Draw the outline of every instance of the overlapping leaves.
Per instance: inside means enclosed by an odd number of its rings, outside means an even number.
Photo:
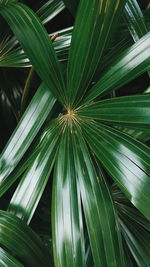
[[[27,265],[32,266],[40,266],[44,263],[49,266],[51,266],[50,256],[48,250],[44,248],[43,244],[33,231],[28,227],[25,223],[15,216],[10,214],[10,213],[2,211],[0,211],[0,224],[1,228],[0,243],[1,247],[5,248],[6,250],[5,256],[6,254],[8,258],[7,249],[9,252],[10,256],[9,258],[11,260],[14,258],[11,255],[17,257],[19,260],[22,264],[17,266]],[[4,251],[2,249],[1,254],[4,255]],[[20,249],[18,249],[18,243],[20,247]],[[17,263],[13,260],[13,264]],[[3,255],[1,259],[3,260]]]
[[[125,1],[117,1],[112,2],[104,1],[99,1],[95,0],[91,2],[87,1],[82,1],[80,2],[73,34],[70,52],[68,66],[68,81],[66,91],[66,102],[67,100],[66,106],[73,108],[85,93],[97,67],[103,54],[109,40],[113,32],[113,28],[114,28],[120,16]]]
[[[135,206],[148,218],[150,218],[150,214],[149,207],[150,203],[149,194],[149,188],[150,184],[149,173],[150,169],[149,160],[150,149],[141,143],[137,141],[131,137],[120,132],[105,125],[91,122],[87,123],[83,123],[84,135],[91,148],[97,156],[103,165],[113,178],[121,189]]]
[[[29,264],[28,259],[17,253],[12,243],[18,241],[29,256],[33,265],[39,266],[42,262],[44,255],[37,240],[33,236],[32,249],[24,244],[25,240],[30,241],[32,236],[27,227],[22,226],[17,216],[29,223],[33,215],[45,187],[54,163],[54,175],[52,203],[52,218],[54,253],[55,264],[59,266],[84,266],[88,265],[85,237],[88,232],[88,246],[91,250],[95,266],[121,267],[125,266],[121,233],[121,229],[128,248],[132,252],[137,264],[141,266],[139,260],[144,254],[137,257],[139,250],[137,241],[143,237],[141,227],[137,226],[139,233],[133,229],[125,217],[119,221],[110,191],[110,187],[107,183],[102,168],[104,168],[111,181],[115,180],[128,199],[148,218],[150,218],[149,206],[150,202],[149,191],[150,182],[149,178],[150,168],[149,161],[150,149],[127,134],[122,133],[113,127],[114,125],[134,128],[149,131],[149,95],[135,95],[104,100],[100,100],[101,97],[119,88],[149,69],[150,61],[150,33],[139,35],[139,24],[133,23],[134,33],[139,38],[135,44],[117,56],[111,65],[106,64],[104,73],[100,73],[97,84],[93,79],[95,73],[104,58],[110,40],[121,16],[126,1],[93,1],[81,0],[78,9],[69,56],[66,86],[60,65],[48,36],[37,16],[27,6],[14,1],[0,1],[0,12],[7,21],[12,29],[43,82],[39,88],[3,152],[1,156],[1,194],[8,190],[17,177],[28,168],[23,177],[10,203],[9,212],[16,214],[16,216],[1,212],[2,232],[2,245],[8,249],[0,251],[3,258],[6,262],[16,257],[24,264]],[[31,142],[36,141],[36,136],[53,107],[57,98],[63,106],[58,106],[62,113],[54,121],[49,123],[50,134],[45,133],[41,147],[37,151]],[[28,151],[30,147],[32,155],[27,163],[22,162]],[[18,236],[19,230],[18,224],[23,230],[23,240]],[[34,255],[35,250],[40,251],[37,260]],[[75,12],[78,1],[73,6]],[[146,266],[147,258],[142,261]],[[5,224],[9,230],[5,232]],[[21,167],[21,173],[16,169]],[[127,5],[131,7],[131,0]],[[41,261],[37,261],[41,254]],[[94,100],[99,96],[99,101]],[[137,235],[137,239],[131,238]],[[136,23],[137,16],[134,17]]]
[[[33,11],[26,6],[20,3],[11,3],[7,5],[0,8],[0,13],[6,20],[15,34],[20,43],[30,59],[33,66],[40,76],[45,82],[46,86],[53,92],[53,95],[60,99],[60,95],[64,87],[64,82],[60,68],[60,66],[58,62],[52,45],[44,28],[41,23],[39,19],[33,12]]]
[[[52,218],[53,222],[54,244],[56,249],[55,258],[56,265],[71,266],[69,265],[76,266],[77,263],[81,266],[85,266],[85,259],[84,234],[83,229],[84,221],[81,206],[81,199],[84,212],[95,266],[124,266],[124,261],[123,257],[122,244],[118,222],[109,190],[100,169],[96,171],[81,133],[76,123],[76,119],[72,124],[72,129],[67,129],[66,125],[63,136],[61,140],[55,172],[53,190],[53,212],[54,218]],[[64,119],[66,124],[70,122]]]

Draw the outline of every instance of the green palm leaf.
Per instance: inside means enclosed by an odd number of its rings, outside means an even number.
[[[56,39],[54,43],[54,48],[57,55],[59,59],[59,61],[64,61],[68,60],[68,55],[70,47],[71,39],[72,35],[73,27],[69,27],[52,34],[52,35],[58,33],[58,37]]]
[[[43,134],[42,141],[40,145],[40,151],[35,157],[32,161],[31,166],[27,170],[21,181],[18,186],[10,202],[8,209],[10,213],[14,214],[29,224],[36,208],[39,202],[48,180],[50,172],[51,172],[55,158],[59,138],[61,133],[59,127],[56,122],[53,122],[51,126],[49,126]]]
[[[134,41],[136,42],[137,41],[149,31],[147,25],[146,25],[144,17],[140,8],[137,1],[136,0],[130,1],[132,0],[128,0],[125,6],[124,13],[124,17],[127,23],[129,29]],[[148,73],[150,77],[150,72],[148,72]]]
[[[46,32],[37,15],[27,6],[16,1],[8,1],[0,0],[0,13],[11,28],[18,40],[12,39],[2,38],[1,64],[5,66],[26,67],[26,62],[34,67],[42,80],[41,85],[34,96],[2,153],[0,161],[0,176],[1,186],[0,191],[2,196],[9,188],[8,194],[11,199],[7,212],[0,212],[1,235],[0,239],[2,264],[23,264],[23,266],[51,266],[50,252],[41,243],[37,237],[27,225],[31,220],[43,193],[47,193],[46,186],[54,165],[53,190],[52,195],[46,196],[46,210],[48,201],[52,196],[52,210],[48,210],[47,214],[51,213],[53,252],[56,266],[68,267],[73,266],[119,267],[130,266],[147,267],[149,260],[149,222],[150,214],[149,210],[150,200],[149,196],[150,148],[132,137],[142,131],[141,141],[149,140],[143,136],[149,133],[150,98],[148,94],[141,94],[149,84],[144,83],[145,88],[141,85],[136,86],[134,79],[149,69],[150,63],[150,35],[147,31],[141,11],[136,0],[130,1],[85,0],[77,1],[64,1],[74,15],[79,4],[71,45],[72,27],[61,31],[53,46]],[[38,12],[45,24],[56,13],[63,9],[64,5],[61,0],[40,2],[41,8]],[[114,196],[112,184],[113,179],[121,191]],[[10,187],[21,175],[23,175],[15,190]],[[122,20],[121,15],[126,16],[128,27]],[[45,218],[42,211],[39,229]],[[118,30],[121,36],[117,39],[114,30]],[[50,230],[47,239],[51,240]],[[136,43],[129,47],[133,41],[132,37]],[[17,243],[21,248],[18,252]],[[120,88],[119,93],[114,91]]]
[[[0,238],[0,242],[1,246],[6,248],[6,252],[7,250],[9,251],[11,255],[16,256],[17,254],[17,257],[23,265],[28,266],[38,266],[40,267],[43,263],[47,265],[47,266],[51,266],[50,256],[48,251],[43,245],[40,240],[32,230],[28,227],[27,227],[25,223],[15,216],[8,213],[9,212],[0,211],[0,229],[1,233]],[[19,244],[19,248],[18,250],[18,246]]]
[[[144,266],[148,266],[149,258],[150,247],[149,242],[150,234],[149,229],[150,231],[150,221],[143,216],[125,197],[122,193],[116,186],[117,185],[113,185],[112,188],[112,192],[116,207],[118,211],[118,214],[120,218],[120,222],[123,236],[126,243],[124,244],[127,246],[128,250],[128,254],[131,253],[131,254],[137,263],[137,265],[141,267]]]
[[[97,83],[89,92],[87,96],[84,100],[83,102],[86,103],[92,100],[98,96],[102,96],[117,89],[135,78],[146,71],[149,70],[150,66],[150,32],[149,32],[137,42],[132,46],[123,52],[113,64],[103,75]]]
[[[1,194],[3,194],[8,188],[12,184],[11,179],[8,183],[7,177],[14,169],[17,165],[28,148],[47,117],[55,102],[55,100],[50,91],[46,88],[43,83],[39,88],[32,100],[26,111],[22,117],[17,127],[11,137],[9,141],[3,151],[1,155],[0,162],[1,174],[0,172]]]
[[[134,139],[129,136],[122,133],[110,127],[101,124],[90,122],[92,123],[83,123],[83,127],[85,136],[88,143],[103,165],[107,170],[130,201],[148,218],[150,218],[149,205],[150,200],[149,197],[149,192],[150,180],[148,174],[150,170],[149,159],[149,155],[150,149]]]
[[[53,190],[52,217],[53,229],[54,257],[56,266],[85,266],[85,254],[83,234],[83,225],[81,211],[81,201],[79,193],[79,186],[76,180],[76,175],[74,162],[73,157],[73,151],[70,138],[70,134],[68,130],[63,133],[63,137],[61,139],[58,155],[55,168]]]
[[[74,160],[76,164],[77,177],[79,185],[83,208],[89,236],[91,248],[93,256],[95,266],[109,266],[107,267],[116,266],[124,266],[124,260],[122,247],[122,243],[118,221],[113,204],[109,189],[104,179],[102,172],[97,165],[96,169],[89,154],[86,145],[80,132],[74,137],[74,147],[75,155]]]
[[[36,12],[39,17],[43,23],[44,24],[48,23],[51,20],[65,8],[64,4],[62,0],[50,0],[43,3],[43,5],[36,11],[38,12]]]
[[[29,61],[28,59],[24,57],[23,51],[19,48],[15,48],[16,44],[17,44],[17,40],[14,38],[16,37],[6,36],[0,41],[0,67],[25,67],[29,66]]]
[[[108,122],[111,124],[115,125],[115,124],[120,126],[126,124],[124,125],[131,127],[133,130],[134,126],[134,125],[144,131],[144,129],[148,130],[149,132],[150,116],[150,96],[146,94],[144,95],[137,95],[121,97],[114,98],[96,102],[83,108],[79,109],[78,114],[84,117],[85,117],[97,120]]]
[[[144,17],[140,8],[137,1],[135,0],[128,0],[125,6],[124,13],[125,20],[126,20],[131,34],[135,42],[136,42],[144,35],[148,32],[148,30],[145,23]]]
[[[106,48],[106,45],[112,34],[122,10],[125,1],[99,1],[95,0],[91,1],[84,0],[80,2],[77,15],[75,26],[73,34],[70,52],[69,56],[68,69],[68,82],[66,90],[66,95],[67,101],[66,106],[72,109],[84,94],[92,78],[103,53]]]
[[[148,266],[149,258],[150,247],[149,242],[150,235],[149,232],[146,231],[140,227],[135,224],[134,225],[123,217],[123,222],[121,219],[121,222],[122,232],[128,246],[135,260],[139,267],[146,267]]]
[[[25,265],[23,265],[12,256],[7,252],[1,248],[0,249],[0,263],[2,267],[5,266],[18,267],[16,266],[20,267],[22,267]]]
[[[53,47],[44,28],[41,23],[37,16],[33,12],[33,11],[23,4],[18,3],[8,4],[9,5],[2,6],[0,10],[1,15],[6,19],[12,30],[15,34],[20,43],[30,59],[33,66],[45,83],[46,86],[52,91],[53,95],[60,99],[61,97],[60,93],[62,93],[64,86],[64,82],[58,61],[57,60]]]
[[[0,46],[2,50],[0,56],[0,67],[20,67],[18,68],[26,67],[30,67],[32,66],[30,61],[26,54],[20,46],[16,48],[13,49],[17,41],[12,38],[9,42],[8,36],[6,41],[7,43],[7,52],[5,48],[4,50],[3,48],[5,41],[5,39],[3,39],[0,45]],[[58,57],[59,61],[66,61],[68,58],[68,53],[70,46],[71,41],[72,27],[71,27],[64,29],[49,35],[49,37],[51,37],[58,33],[58,36],[53,44],[53,46]],[[9,45],[11,44],[10,42],[14,43],[13,44],[13,47]]]
[[[0,67],[27,67],[31,66],[31,64],[29,60],[23,50],[19,47],[15,48],[15,47],[18,42],[15,37],[5,36],[6,37],[2,39],[0,43]],[[50,0],[45,3],[45,0],[42,6],[37,10],[37,14],[44,24],[50,21],[51,20],[64,9],[65,6],[61,0],[53,1]]]

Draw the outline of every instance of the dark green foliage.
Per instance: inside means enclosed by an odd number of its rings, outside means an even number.
[[[0,0],[1,23],[3,30],[0,40],[0,112],[2,120],[2,140],[0,145],[4,148],[0,157],[0,189],[1,201],[0,224],[0,263],[4,266],[56,266],[68,267],[72,266],[121,267],[148,267],[150,251],[149,239],[150,223],[150,197],[149,193],[150,183],[150,149],[148,145],[150,129],[150,100],[149,91],[150,45],[149,18],[148,3],[142,6],[141,1],[131,0],[117,1],[97,0],[71,0],[42,0],[35,4],[30,1]],[[64,30],[61,22],[56,27],[59,31],[55,30],[54,16],[57,23],[63,14],[67,14],[67,18],[70,22]]]

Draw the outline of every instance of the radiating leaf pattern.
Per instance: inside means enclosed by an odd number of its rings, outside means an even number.
[[[109,122],[110,124],[123,125],[127,125],[132,128],[135,126],[140,128],[141,129],[149,129],[150,119],[150,96],[145,94],[142,95],[136,95],[130,96],[120,97],[104,100],[91,104],[79,109],[78,114],[85,117],[106,122]]]
[[[80,132],[74,137],[74,158],[76,165],[78,184],[79,182],[80,191],[85,218],[89,235],[90,243],[92,251],[95,266],[124,266],[124,257],[122,249],[122,243],[118,221],[113,204],[109,190],[104,178],[102,171],[98,165],[95,167],[89,154],[86,145]]]
[[[83,224],[83,216],[81,208],[81,199],[85,216],[85,218],[89,235],[95,266],[124,266],[121,236],[119,231],[117,219],[109,191],[107,186],[100,171],[96,173],[85,144],[82,135],[78,129],[76,118],[74,118],[72,123],[68,120],[71,120],[65,116],[60,119],[64,126],[64,135],[61,140],[55,172],[54,178],[53,193],[54,198],[53,209],[54,218],[52,218],[53,222],[53,227],[55,255],[55,265],[75,266],[77,262],[80,266],[84,266],[86,264],[82,260],[85,258],[81,244],[85,243],[82,241],[83,236],[82,230]],[[67,130],[67,125],[72,128],[68,129]]]
[[[0,112],[6,113],[3,117],[9,120],[9,103],[17,123],[19,110],[23,111],[27,103],[25,95],[28,90],[23,90],[21,109],[15,106],[15,97],[10,98],[6,88],[9,83],[10,97],[14,92],[14,87],[5,67],[14,67],[26,78],[26,70],[20,68],[29,66],[39,74],[34,76],[37,86],[34,82],[33,75],[27,75],[24,88],[34,90],[35,94],[0,156],[0,192],[6,211],[0,211],[0,266],[57,266],[68,267],[72,266],[103,267],[149,267],[149,261],[150,199],[149,195],[150,177],[150,150],[149,145],[150,119],[150,100],[148,86],[148,74],[150,63],[150,39],[148,11],[142,11],[137,0],[110,1],[106,0],[94,1],[80,0],[43,0],[38,3],[30,3],[34,10],[38,10],[37,14],[25,4],[15,1],[0,0],[0,13],[8,31],[5,35],[5,28],[0,37],[0,74],[3,78],[0,82],[0,93],[1,99]],[[75,20],[75,24],[63,30],[60,23],[55,33],[47,33],[43,25],[51,20],[65,8],[65,3],[74,17],[71,21]],[[26,225],[30,223],[44,243],[44,245],[34,232]],[[49,39],[56,33],[56,40],[53,45]],[[39,230],[45,226],[45,220],[48,229],[43,233]],[[5,202],[4,192],[8,192],[8,203]],[[46,28],[51,31],[51,27],[47,23]],[[54,32],[54,25],[52,20],[51,25]],[[66,9],[63,14],[69,14]],[[148,146],[141,143],[146,141]],[[7,110],[5,105],[7,100]]]
[[[73,151],[72,146],[70,142],[70,134],[68,130],[66,130],[61,138],[60,145],[56,162],[54,177],[53,192],[53,216],[52,214],[53,229],[55,261],[56,266],[85,266],[85,252],[83,234],[83,225],[81,211],[81,201],[79,193],[79,186],[76,180],[76,174],[74,162],[73,157]]]
[[[80,2],[73,34],[70,52],[69,56],[68,69],[68,82],[66,90],[67,97],[67,101],[66,106],[73,108],[85,93],[92,78],[103,53],[107,43],[111,36],[111,35],[121,13],[122,8],[125,2],[126,1],[96,1],[98,0],[88,1],[84,0]]]
[[[90,122],[92,123],[84,123],[83,126],[85,137],[91,148],[97,156],[103,165],[107,170],[116,182],[121,189],[135,206],[148,218],[150,218],[149,204],[150,200],[149,198],[149,194],[150,178],[149,180],[150,166],[149,161],[150,149],[141,143],[137,141],[131,137],[120,132],[107,126],[101,124]]]
[[[29,61],[24,55],[23,51],[19,48],[15,48],[17,42],[16,38],[8,35],[9,36],[5,36],[0,42],[0,67],[18,67],[29,66]]]

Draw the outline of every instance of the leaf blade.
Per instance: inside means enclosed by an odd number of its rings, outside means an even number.
[[[116,182],[117,184],[131,202],[148,218],[150,217],[149,206],[150,199],[148,190],[150,181],[149,180],[149,172],[150,168],[149,163],[149,148],[144,145],[138,141],[123,133],[105,125],[100,124],[91,122],[92,123],[84,123],[84,132],[86,139],[90,146],[93,151],[99,159],[108,172]]]
[[[82,104],[88,103],[89,102],[98,96],[102,96],[105,95],[110,92],[117,89],[123,85],[124,85],[135,78],[139,75],[148,70],[149,70],[150,60],[150,32],[149,32],[137,42],[128,49],[123,52],[109,69],[103,75],[94,87],[90,90]]]
[[[150,236],[149,232],[136,225],[133,227],[132,223],[121,216],[121,222],[122,232],[126,242],[132,255],[139,267],[147,267],[149,263],[149,253],[150,249],[149,240]]]
[[[75,156],[76,168],[77,171],[83,208],[84,210],[85,216],[90,242],[92,252],[95,266],[124,266],[124,258],[123,254],[121,237],[117,218],[111,197],[108,187],[104,179],[101,169],[97,166],[97,171],[88,152],[87,148],[80,132],[77,133],[74,143],[74,149],[76,152]]]
[[[97,66],[99,62],[108,41],[111,35],[121,13],[125,1],[116,1],[118,2],[108,1],[110,2],[104,0],[100,1],[95,0],[89,1],[84,0],[80,2],[75,25],[72,39],[68,65],[68,73],[66,93],[67,102],[66,106],[69,106],[70,109],[74,104],[74,107],[84,94],[93,76]]]
[[[79,194],[79,189],[75,179],[75,174],[74,163],[72,159],[72,150],[70,142],[70,135],[67,130],[63,134],[58,153],[58,156],[55,168],[53,190],[52,216],[53,236],[54,254],[55,264],[59,266],[85,266],[85,256],[83,234],[83,229],[81,211],[81,206]]]
[[[50,266],[51,266],[50,256],[48,251],[47,250],[43,245],[40,240],[37,236],[25,223],[15,216],[10,214],[9,213],[4,211],[0,211],[0,223],[1,231],[0,240],[0,244],[6,248],[11,252],[11,254],[17,256],[22,263],[26,265],[40,266],[44,262]],[[19,243],[21,249],[19,251],[18,249],[18,245]]]
[[[117,97],[96,102],[94,103],[79,109],[77,113],[81,116],[86,117],[90,119],[93,119],[108,122],[111,124],[115,125],[115,124],[120,126],[125,124],[127,127],[127,124],[130,128],[134,128],[134,124],[141,129],[147,129],[149,124],[150,124],[150,96],[146,94],[144,95],[136,95],[120,97]]]
[[[61,133],[60,129],[55,121],[49,126],[43,134],[43,138],[40,151],[35,158],[20,182],[9,204],[8,209],[9,212],[17,216],[28,224],[29,224],[31,220],[37,206],[39,202],[46,185],[51,171],[54,163],[57,150],[58,143],[58,139]]]
[[[37,14],[40,18],[44,25],[45,24],[47,23],[51,20],[65,8],[64,4],[62,0],[51,0],[53,1],[49,0],[51,1],[46,1],[46,3],[45,3],[38,9],[36,13],[37,13]]]
[[[148,30],[145,23],[144,17],[140,8],[137,1],[136,0],[130,1],[132,0],[128,0],[125,6],[124,11],[124,16],[126,23],[127,21],[128,27],[133,38],[135,42],[137,41],[144,35],[148,32]]]
[[[0,160],[1,172],[0,177],[1,185],[1,189],[3,192],[3,186],[5,186],[5,180],[8,175],[12,172],[19,162],[31,143],[41,126],[44,122],[46,118],[53,106],[55,102],[55,100],[50,91],[46,88],[44,84],[41,84],[41,85],[32,100],[24,114],[21,119],[16,129],[10,138],[8,142],[1,155]]]
[[[12,256],[4,250],[1,248],[0,249],[0,262],[1,266],[7,266],[18,267],[16,266],[21,267],[25,266],[23,265],[19,262]]]
[[[61,71],[60,66],[55,54],[53,47],[43,26],[40,21],[36,15],[31,9],[24,5],[20,3],[13,3],[1,7],[0,12],[1,14],[8,23],[11,28],[15,34],[20,43],[30,59],[32,64],[35,68],[39,75],[46,85],[56,98],[60,99],[60,93],[62,93],[64,86],[64,80]]]

